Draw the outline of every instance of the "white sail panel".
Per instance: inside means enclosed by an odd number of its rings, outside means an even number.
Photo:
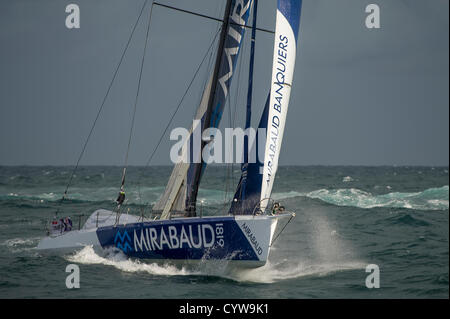
[[[191,164],[182,160],[176,164],[169,179],[168,183],[164,192],[158,201],[153,207],[153,211],[162,211],[161,219],[168,219],[170,211],[184,211],[186,207],[185,208],[187,185],[187,172]],[[206,111],[208,99],[211,89],[212,76],[211,76],[203,93],[202,99],[193,122],[198,124]],[[189,147],[190,139],[187,139],[182,151],[181,158],[183,159],[187,158],[185,152],[187,152]],[[194,131],[199,128],[192,126],[188,135],[192,137]]]
[[[296,55],[296,39],[297,31],[293,29],[292,25],[280,10],[280,4],[284,1],[279,1],[276,19],[276,25],[274,49],[273,64],[271,83],[270,106],[267,127],[267,135],[264,162],[260,207],[263,212],[268,204],[278,166],[278,162],[284,133],[294,71]],[[299,17],[299,12],[295,15]]]

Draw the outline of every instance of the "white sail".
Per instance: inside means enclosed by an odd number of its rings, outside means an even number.
[[[267,127],[267,135],[265,151],[260,207],[263,212],[268,204],[278,166],[278,162],[280,153],[288,108],[295,65],[298,28],[299,24],[301,0],[278,0],[278,7],[277,11],[273,63],[271,83],[270,106]]]
[[[175,165],[166,188],[163,194],[156,204],[153,206],[153,210],[158,211],[162,211],[161,219],[168,219],[170,211],[184,211],[186,207],[185,208],[187,185],[187,172],[191,164],[185,161],[181,161]],[[209,96],[211,88],[212,76],[211,76],[203,93],[202,99],[198,108],[196,116],[194,118],[194,122],[198,125],[206,110]],[[181,157],[182,159],[186,158],[186,153],[189,147],[190,139],[187,139],[182,151]],[[192,138],[194,130],[198,130],[200,128],[192,126],[189,132],[189,136]]]

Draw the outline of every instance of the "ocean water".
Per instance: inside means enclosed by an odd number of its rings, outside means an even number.
[[[224,262],[213,264],[200,264],[194,267],[148,264],[111,252],[96,254],[90,246],[71,254],[56,256],[41,256],[34,249],[45,234],[45,225],[59,206],[62,215],[70,215],[76,225],[81,214],[88,215],[98,208],[112,209],[120,184],[121,167],[81,167],[77,172],[69,192],[69,199],[61,206],[59,202],[71,172],[72,167],[0,167],[0,298],[272,298],[449,298],[449,180],[448,167],[337,167],[303,166],[299,167],[281,167],[276,179],[273,197],[296,215],[273,245],[267,265],[261,268],[249,270],[229,270]],[[126,189],[130,214],[148,213],[148,208],[162,192],[171,171],[171,167],[129,167]],[[239,166],[233,168],[208,167],[199,196],[203,201],[204,216],[225,212],[239,177]],[[66,289],[66,266],[72,263],[80,266],[80,289]],[[380,288],[367,289],[366,284],[366,266],[370,264],[378,265],[380,272]]]

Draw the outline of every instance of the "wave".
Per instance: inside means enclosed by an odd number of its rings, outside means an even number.
[[[108,201],[113,202],[117,197],[118,189],[114,187],[101,187],[97,188],[72,188],[65,200],[77,203],[90,202],[101,202]],[[0,195],[0,200],[23,200],[36,201],[41,203],[48,202],[57,202],[61,200],[63,192],[63,190],[59,191],[55,190],[55,192],[36,192],[29,191],[28,193],[18,192],[11,192],[4,195]],[[127,192],[127,201],[131,204],[136,204],[147,203],[148,199],[151,202],[155,202],[165,188],[163,187],[142,187],[140,190],[136,189],[129,189]]]
[[[74,188],[68,195],[66,201],[77,203],[91,202],[94,203],[109,201],[114,202],[117,195],[117,188],[109,187],[101,188]],[[136,189],[130,189],[126,192],[128,204],[154,204],[158,199],[164,190],[164,187],[144,187],[140,192]],[[57,202],[61,200],[62,192],[23,193],[19,192],[11,192],[5,195],[0,195],[0,200],[27,200],[41,203],[48,202]],[[232,194],[223,190],[209,189],[199,189],[198,200],[203,202],[203,206],[211,206],[223,204],[225,202],[230,202]],[[278,200],[297,197],[303,195],[301,193],[294,191],[289,192],[273,193],[273,199]]]
[[[4,241],[2,244],[8,247],[28,246],[32,245],[40,238],[16,238],[12,239],[9,239]]]
[[[303,196],[305,194],[295,191],[288,191],[290,192],[286,192],[274,193],[272,194],[272,198],[275,200],[280,200],[292,198]]]
[[[32,238],[16,238],[8,239],[0,243],[1,246],[5,246],[10,252],[15,253],[19,253],[27,251],[33,251],[37,244],[37,242],[42,238],[38,237],[34,237]]]
[[[377,195],[355,188],[329,189],[321,189],[308,192],[301,192],[293,191],[273,193],[272,198],[277,201],[300,197],[305,197],[313,199],[317,199],[332,205],[341,206],[347,206],[367,209],[379,207],[415,209],[418,210],[449,210],[449,185],[438,188],[430,188],[420,192],[393,192],[381,195]],[[115,202],[117,189],[113,187],[102,187],[98,188],[74,188],[66,200],[75,203],[93,202],[97,203],[102,202]],[[159,186],[157,187],[143,187],[140,191],[136,188],[127,190],[127,200],[128,204],[155,204],[165,187]],[[24,193],[16,192],[11,192],[5,195],[0,195],[0,200],[13,201],[24,200],[41,203],[50,202],[58,202],[61,198],[61,192]],[[198,199],[202,201],[202,205],[207,206],[220,205],[230,201],[231,194],[222,190],[210,189],[200,189]],[[391,189],[391,186],[386,186],[387,191]],[[374,189],[380,189],[377,185]]]
[[[430,188],[420,192],[414,192],[410,193],[404,192],[395,192],[379,195],[375,195],[355,188],[331,190],[325,189],[316,190],[305,194],[307,198],[318,199],[327,203],[339,206],[349,206],[368,209],[378,207],[399,208],[403,208],[419,210],[449,210],[449,185],[438,188]]]

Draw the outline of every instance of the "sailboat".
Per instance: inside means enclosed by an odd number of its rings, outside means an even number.
[[[259,132],[267,132],[263,160],[249,161],[247,140],[244,149],[244,162],[241,166],[241,175],[236,191],[227,211],[220,216],[202,216],[197,210],[197,196],[201,179],[206,167],[206,161],[199,155],[198,161],[186,162],[182,161],[175,165],[164,192],[152,208],[157,217],[152,219],[100,209],[95,211],[79,229],[62,229],[42,239],[37,248],[40,252],[59,251],[70,251],[90,245],[97,249],[118,249],[129,257],[158,262],[180,262],[184,263],[214,260],[224,260],[243,267],[260,267],[267,262],[271,245],[275,238],[278,221],[282,219],[293,219],[294,213],[285,211],[271,199],[272,189],[277,171],[294,71],[301,7],[301,0],[277,0],[276,22],[271,87],[259,123]],[[226,0],[226,4],[215,61],[214,69],[205,88],[194,119],[194,124],[189,131],[192,136],[197,129],[217,128],[225,105],[244,34],[252,10],[253,12],[252,43],[250,59],[249,88],[246,115],[246,129],[250,127],[255,36],[257,12],[257,0]],[[251,146],[258,148],[257,137]],[[202,141],[201,150],[208,144]]]

